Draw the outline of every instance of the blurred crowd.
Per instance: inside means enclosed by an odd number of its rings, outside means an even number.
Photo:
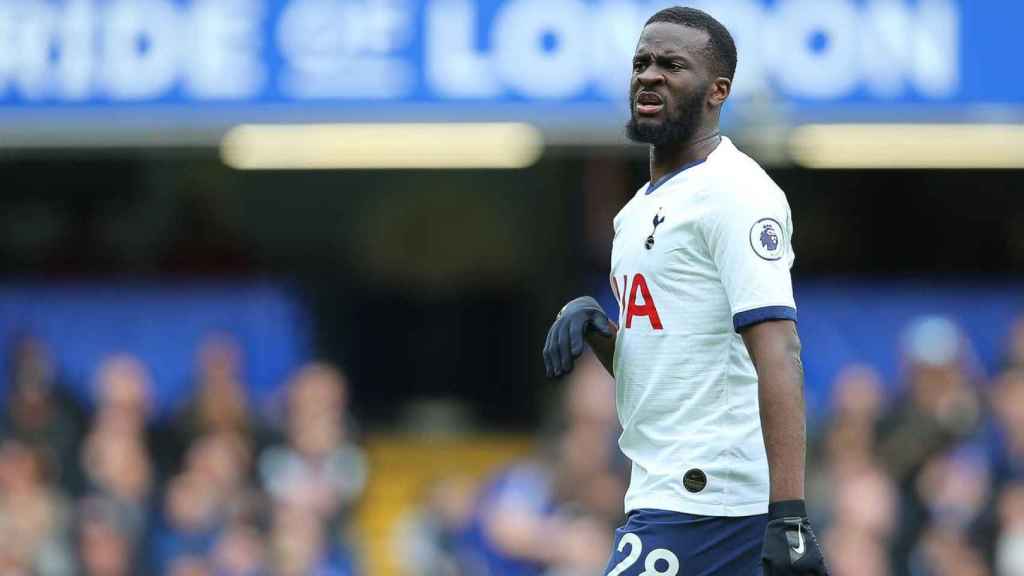
[[[360,539],[351,518],[368,481],[368,465],[348,409],[348,384],[341,370],[321,362],[299,367],[282,389],[277,411],[255,410],[247,400],[241,349],[227,336],[210,336],[197,350],[193,393],[169,418],[153,418],[151,377],[138,357],[110,356],[97,368],[89,403],[71,395],[44,343],[25,335],[12,345],[0,454],[0,575],[343,576],[368,573],[359,560]],[[811,415],[807,498],[835,576],[1024,576],[1024,320],[1017,322],[1008,339],[1004,361],[995,374],[986,374],[973,354],[971,343],[957,324],[945,317],[924,317],[908,325],[903,339],[901,381],[888,382],[870,365],[844,366],[834,384],[830,412]],[[618,450],[614,382],[594,358],[587,354],[558,392],[557,412],[544,427],[534,456],[508,464],[481,480],[441,471],[394,528],[390,551],[405,574],[419,576],[600,576],[611,550],[613,529],[623,521],[622,501],[630,466]]]
[[[617,447],[618,426],[613,379],[589,352],[580,359],[553,406],[559,407],[543,431],[535,456],[502,468],[481,482],[473,483],[462,477],[441,477],[426,493],[421,508],[408,514],[394,534],[395,550],[406,574],[423,576],[601,576],[611,550],[613,530],[623,520],[623,502],[630,466]]]
[[[909,325],[903,340],[903,383],[886,383],[870,365],[847,366],[834,384],[832,412],[814,436],[808,490],[824,534],[824,545],[836,575],[951,576],[1024,576],[1024,320],[1017,321],[1007,340],[1003,362],[997,373],[988,378],[974,357],[970,341],[953,321],[943,317],[924,317]]]
[[[834,576],[1024,576],[1024,320],[1018,321],[1007,342],[1005,358],[997,374],[986,378],[962,329],[945,317],[924,317],[907,326],[902,343],[902,381],[887,383],[871,365],[844,366],[833,386],[833,405],[828,414],[810,414],[807,498]],[[567,382],[560,425],[537,457],[511,466],[491,478],[470,498],[463,481],[439,482],[427,496],[423,508],[410,516],[397,535],[409,573],[431,576],[600,576],[610,551],[612,530],[623,521],[622,500],[629,469],[613,443],[618,431],[614,408],[614,383],[593,359],[589,357]]]
[[[23,334],[11,345],[0,457],[0,575],[123,576],[129,575],[216,576],[345,576],[358,573],[350,525],[352,508],[367,484],[367,463],[363,452],[353,441],[353,427],[347,411],[348,384],[338,368],[316,362],[298,368],[285,385],[279,413],[265,416],[250,406],[242,368],[242,351],[230,337],[210,335],[197,350],[193,396],[182,402],[170,417],[154,418],[152,381],[145,365],[136,357],[118,354],[103,360],[94,377],[91,399],[72,396],[44,342]]]

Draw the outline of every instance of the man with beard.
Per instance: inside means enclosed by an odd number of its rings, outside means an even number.
[[[828,574],[807,516],[804,503],[805,422],[800,344],[795,327],[796,311],[790,280],[792,223],[786,197],[766,173],[719,132],[720,110],[729,96],[736,65],[736,49],[730,34],[718,21],[700,10],[676,7],[657,12],[645,25],[635,51],[630,89],[631,118],[626,129],[631,139],[649,144],[651,179],[614,218],[611,283],[619,303],[619,324],[612,322],[593,298],[579,297],[563,307],[548,334],[543,355],[549,377],[568,374],[586,342],[616,379],[617,409],[623,429],[619,445],[632,462],[630,486],[625,499],[627,521],[618,531],[606,576],[727,576]]]

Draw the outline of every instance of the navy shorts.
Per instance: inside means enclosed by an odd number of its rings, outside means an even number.
[[[723,517],[701,516],[676,512],[643,509],[631,511],[624,526],[617,529],[611,558],[603,574],[612,576],[761,576],[760,553],[767,522],[767,514],[741,517]]]

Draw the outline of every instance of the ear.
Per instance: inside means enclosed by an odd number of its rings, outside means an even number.
[[[712,82],[708,93],[709,103],[714,107],[718,107],[722,106],[729,96],[731,92],[731,86],[732,82],[730,79],[723,77],[719,77]]]

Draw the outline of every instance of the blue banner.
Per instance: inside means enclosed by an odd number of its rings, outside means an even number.
[[[163,415],[181,407],[192,395],[196,376],[196,354],[205,337],[224,334],[235,340],[243,352],[241,376],[257,410],[265,408],[292,372],[312,356],[311,327],[306,312],[286,288],[258,283],[199,283],[173,286],[106,284],[60,285],[6,285],[0,289],[0,348],[8,352],[15,338],[26,335],[39,339],[52,353],[62,382],[87,403],[94,401],[96,371],[106,358],[120,353],[136,356],[147,368],[152,379],[152,400],[157,413]],[[0,354],[0,403],[9,389],[9,354]]]
[[[564,120],[566,112],[598,122],[612,113],[617,125],[624,114],[631,55],[644,20],[667,2],[621,0],[0,0],[0,110],[9,122],[25,111],[90,113],[111,123],[110,108],[154,114],[169,121],[218,121],[256,118],[293,120],[354,117],[366,121],[447,118]],[[1024,3],[1008,0],[708,0],[685,3],[705,8],[729,26],[738,44],[740,65],[734,87],[733,107],[753,106],[762,101],[787,103],[795,114],[854,114],[870,120],[912,108],[955,115],[979,106],[1015,106],[1024,102],[1024,79],[1017,60],[1024,51],[1024,37],[1014,27],[1024,19]],[[32,117],[42,122],[53,118],[44,114]]]

